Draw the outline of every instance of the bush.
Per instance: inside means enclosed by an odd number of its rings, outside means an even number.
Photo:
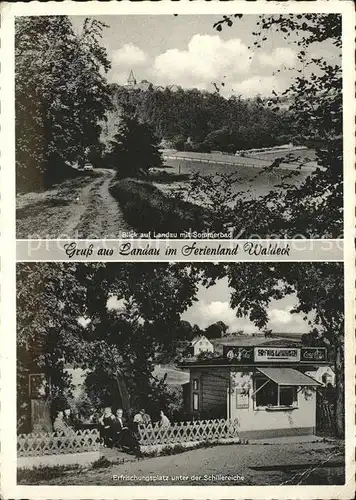
[[[96,469],[107,468],[111,466],[112,464],[106,457],[102,456],[94,462],[91,464],[92,469]]]
[[[206,143],[207,142],[203,142],[201,143],[200,143],[195,146],[195,150],[196,152],[209,153],[211,152],[211,148],[210,144]]]
[[[172,142],[173,147],[178,151],[184,151],[185,141],[184,137],[179,137],[175,139]]]
[[[157,188],[150,183],[134,179],[127,178],[118,181],[110,187],[110,191],[120,204],[121,208],[128,223],[132,225],[137,231],[146,232],[152,231],[161,232],[179,232],[191,229],[203,231],[207,229],[206,218],[207,213],[203,208],[175,198],[170,198],[166,196]]]

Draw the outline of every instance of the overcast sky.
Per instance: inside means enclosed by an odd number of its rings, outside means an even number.
[[[200,285],[198,296],[198,302],[191,307],[182,315],[182,319],[188,320],[191,324],[197,324],[203,329],[215,322],[222,321],[228,325],[230,333],[239,330],[243,330],[247,335],[258,331],[257,327],[247,318],[237,318],[235,312],[230,306],[230,300],[231,290],[228,285],[228,279],[225,278],[218,281],[212,288],[206,288]],[[303,316],[299,314],[292,314],[291,311],[296,304],[296,300],[295,296],[290,295],[279,301],[272,301],[268,310],[269,322],[267,328],[276,333],[288,332],[293,333],[305,333],[309,331],[308,324],[303,320]]]
[[[99,16],[98,18],[110,26],[104,30],[103,43],[107,49],[113,67],[108,75],[109,82],[126,83],[131,68],[138,82],[145,79],[155,84],[164,86],[174,83],[183,87],[214,90],[212,83],[226,83],[223,92],[227,96],[233,93],[249,97],[257,94],[270,95],[271,91],[283,91],[296,73],[297,64],[295,43],[284,41],[280,34],[272,32],[268,33],[268,40],[263,42],[262,50],[248,49],[256,39],[252,34],[259,16],[245,15],[241,20],[237,18],[232,28],[225,26],[220,34],[213,27],[214,22],[220,19],[221,15],[137,16],[130,16]],[[332,59],[338,56],[338,51],[326,42],[324,45],[310,49],[314,57],[322,53]],[[77,30],[82,25],[84,18],[80,16],[71,16],[72,21]]]

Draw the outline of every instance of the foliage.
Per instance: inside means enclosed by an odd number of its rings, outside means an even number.
[[[62,409],[70,396],[70,379],[64,369],[66,363],[89,371],[91,375],[87,379],[88,394],[94,407],[110,404],[138,409],[142,406],[151,411],[162,409],[168,410],[175,400],[175,396],[166,390],[164,381],[156,381],[152,375],[154,359],[158,352],[172,351],[176,342],[185,338],[179,328],[180,314],[193,302],[197,289],[195,274],[182,265],[130,264],[107,266],[100,264],[37,263],[33,264],[19,264],[17,271],[18,307],[17,319],[18,369],[18,416],[29,415],[28,386],[28,373],[44,372],[51,382],[48,397],[52,404],[52,409]],[[114,297],[123,303],[122,307],[108,310],[108,301]],[[123,401],[123,385],[128,389],[128,401]],[[119,386],[119,380],[125,382]]]
[[[229,332],[225,334],[225,336],[230,337],[241,337],[239,336],[244,335],[244,331],[242,330],[238,330],[234,332]]]
[[[126,112],[122,115],[115,135],[110,145],[110,150],[107,155],[106,161],[109,167],[116,169],[118,177],[135,177],[147,174],[149,167],[160,167],[162,164],[162,158],[159,149],[159,142],[153,131],[152,127],[149,124],[141,122],[134,114]]]
[[[110,192],[120,203],[121,208],[128,223],[134,227],[140,232],[146,232],[153,231],[167,233],[165,232],[176,233],[178,237],[181,231],[188,231],[192,228],[199,230],[203,230],[207,228],[208,211],[194,204],[184,201],[178,197],[174,198],[166,196],[163,192],[151,183],[136,179],[127,178],[119,181],[111,185]]]
[[[219,321],[215,323],[208,326],[205,330],[205,335],[208,339],[215,338],[219,338],[223,337],[226,333],[228,329],[228,325],[226,325],[223,321]]]
[[[284,110],[273,110],[259,97],[252,99],[243,99],[239,96],[233,96],[227,99],[216,93],[191,89],[179,89],[174,91],[167,88],[163,90],[151,88],[147,90],[129,89],[113,84],[111,88],[112,92],[112,99],[116,107],[112,120],[119,115],[122,109],[130,106],[144,122],[152,126],[158,138],[166,143],[170,141],[171,146],[179,150],[207,152],[213,149],[230,152],[234,152],[239,149],[277,145],[280,135],[287,135],[289,141],[291,136],[287,134],[291,129],[291,116]]]
[[[105,24],[100,21],[87,18],[84,22],[80,33],[76,34],[68,16],[36,16],[34,17],[17,17],[16,22],[15,45],[16,142],[16,157],[17,189],[26,191],[43,187],[68,176],[71,170],[69,165],[87,160],[95,161],[101,154],[101,146],[99,141],[100,129],[98,121],[104,118],[106,110],[111,107],[105,75],[110,66],[105,50],[99,43]]]
[[[68,474],[73,471],[78,472],[81,468],[77,463],[72,465],[66,465],[46,466],[32,467],[31,469],[27,468],[19,468],[17,472],[17,480],[19,484],[27,485],[28,484],[34,484],[38,485],[42,481],[47,481],[58,478],[63,477],[63,475]]]
[[[211,175],[195,173],[191,175],[189,185],[181,188],[172,194],[172,198],[181,198],[187,202],[201,206],[205,213],[205,227],[201,229],[208,229],[212,232],[230,233],[235,237],[239,237],[241,232],[247,231],[244,217],[235,214],[238,212],[238,207],[242,208],[246,197],[246,192],[244,187],[241,191],[236,191],[235,184],[241,179],[236,174],[218,173]],[[200,229],[196,224],[191,226],[195,231]]]

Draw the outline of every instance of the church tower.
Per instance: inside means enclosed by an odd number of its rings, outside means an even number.
[[[127,85],[132,87],[133,86],[137,84],[137,82],[135,78],[132,70],[131,70],[127,81]]]

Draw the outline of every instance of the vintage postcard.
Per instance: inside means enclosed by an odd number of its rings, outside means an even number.
[[[354,9],[351,1],[282,2],[182,2],[55,2],[3,3],[1,7],[1,177],[2,291],[0,305],[3,331],[1,349],[1,493],[4,498],[21,499],[207,499],[353,499],[355,488],[355,285],[354,216],[355,212],[354,131]]]

